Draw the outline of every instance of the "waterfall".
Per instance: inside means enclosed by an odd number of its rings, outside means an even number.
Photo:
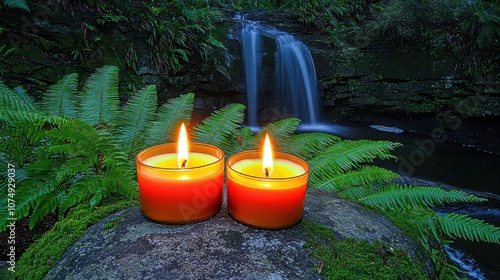
[[[314,124],[318,122],[320,113],[319,100],[317,89],[317,80],[315,68],[311,53],[305,45],[290,34],[272,28],[261,26],[259,23],[238,18],[242,21],[242,27],[241,34],[243,49],[243,56],[246,80],[248,120],[249,126],[256,126],[257,122],[258,98],[261,78],[260,76],[262,61],[262,35],[275,40],[276,44],[274,77],[275,85],[275,93],[280,96],[281,104],[296,117],[300,119],[305,123]]]
[[[246,24],[242,29],[241,33],[243,49],[243,57],[245,68],[246,88],[248,119],[249,125],[253,126],[257,125],[257,101],[259,86],[259,81],[261,49],[261,35],[258,29],[258,26],[254,24]]]
[[[306,46],[291,35],[287,34],[278,34],[275,39],[278,45],[278,49],[276,53],[276,74],[276,89],[281,90],[284,102],[291,108],[293,113],[303,121],[307,123],[317,123],[318,119],[319,111],[317,92],[317,79],[313,60],[311,54]]]

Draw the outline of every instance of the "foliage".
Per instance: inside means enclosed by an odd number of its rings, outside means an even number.
[[[118,68],[115,66],[104,66],[91,75],[85,84],[84,93],[80,98],[81,104],[81,109],[79,113],[79,118],[93,126],[101,125],[106,126],[114,122],[118,112],[119,101],[118,88]]]
[[[110,25],[122,25],[132,29],[135,34],[141,34],[141,38],[146,38],[146,43],[148,50],[148,55],[158,73],[176,73],[182,71],[186,64],[201,60],[210,62],[214,57],[214,53],[225,48],[214,36],[216,25],[222,14],[217,10],[211,8],[204,0],[172,1],[157,1],[151,0],[143,1],[123,0],[115,1],[93,0],[70,1],[66,0],[55,0],[54,5],[71,13],[90,12],[95,16],[95,20],[83,22],[82,27],[84,46],[72,52],[73,58],[79,58],[84,62],[85,54],[93,51],[102,52],[106,48],[101,39],[105,36]],[[139,59],[134,41],[111,49],[123,62],[122,67],[130,67],[135,73],[139,71],[138,67]],[[90,42],[87,38],[95,38],[94,42]]]
[[[357,240],[350,238],[341,241],[337,239],[331,229],[325,226],[315,224],[309,221],[302,221],[301,225],[305,228],[308,236],[306,246],[312,249],[312,255],[321,261],[318,271],[327,279],[427,279],[420,262],[410,259],[406,252],[396,248],[392,248],[380,241],[376,241],[372,243],[362,240]]]
[[[157,101],[155,86],[147,87],[133,94],[122,110],[118,103],[118,68],[113,66],[103,66],[88,78],[80,95],[77,85],[77,74],[67,75],[46,91],[41,102],[33,102],[22,88],[11,90],[0,80],[0,119],[2,136],[0,144],[0,160],[4,165],[11,164],[16,170],[15,218],[30,217],[29,227],[32,228],[49,213],[57,212],[60,218],[64,216],[67,210],[86,201],[92,209],[103,200],[112,196],[131,197],[137,194],[133,155],[145,145],[146,128],[150,122],[158,123],[166,117],[170,120],[186,119],[186,115],[190,115],[191,110],[182,110],[171,112],[165,116],[156,115]],[[7,200],[1,200],[0,212],[7,217]],[[192,107],[193,96],[184,100],[182,108]],[[2,180],[1,189],[7,193],[7,180]],[[1,231],[5,230],[7,222],[4,218],[0,227]],[[122,111],[127,114],[122,119],[116,116],[123,115]],[[2,179],[8,174],[2,174]]]
[[[115,196],[129,198],[137,194],[133,155],[146,146],[172,141],[175,129],[181,121],[189,123],[194,101],[194,94],[190,93],[171,99],[157,109],[156,87],[149,86],[134,93],[123,107],[118,106],[117,98],[118,68],[105,65],[88,78],[79,94],[76,74],[68,75],[47,90],[41,102],[34,102],[20,86],[11,90],[0,80],[0,119],[2,136],[0,144],[0,159],[6,166],[8,162],[16,166],[16,218],[30,217],[30,229],[49,213],[57,212],[59,217],[64,217],[68,210],[83,203],[90,209],[96,208],[105,200]],[[500,229],[466,215],[450,214],[440,215],[434,211],[436,206],[451,203],[485,201],[480,198],[457,191],[446,191],[441,189],[422,186],[402,186],[392,182],[400,176],[391,171],[372,165],[375,160],[393,160],[397,158],[391,152],[401,144],[385,141],[359,140],[342,140],[338,137],[323,133],[310,133],[294,134],[301,120],[294,118],[284,119],[267,125],[257,134],[242,126],[245,106],[239,104],[231,104],[215,112],[192,130],[192,139],[221,147],[227,156],[243,150],[257,149],[266,133],[270,134],[277,150],[303,157],[310,165],[309,187],[331,191],[342,197],[379,210],[391,218],[405,220],[424,246],[433,255],[433,240],[444,242],[455,238],[500,243]],[[1,190],[7,192],[6,174],[2,174]],[[2,200],[0,208],[3,216],[7,216],[6,200]],[[66,104],[71,110],[62,110],[62,104]],[[451,270],[445,266],[442,276]],[[5,221],[0,227],[4,231],[7,225]]]
[[[311,1],[301,0],[297,1],[285,1],[282,8],[294,15],[297,20],[304,23],[305,28],[323,35],[325,40],[332,46],[351,57],[356,54],[357,49],[366,46],[366,42],[379,38],[387,38],[404,51],[424,50],[430,57],[435,57],[443,53],[457,54],[461,57],[465,56],[468,61],[467,73],[475,75],[479,75],[497,71],[500,54],[500,2],[496,0],[481,0],[473,1],[451,0],[447,1],[437,0],[404,0],[340,1],[317,0]]]
[[[11,8],[17,8],[22,9],[28,11],[30,11],[29,6],[28,8],[27,0],[3,0],[3,4]]]
[[[166,103],[162,105],[158,111],[156,119],[146,132],[146,143],[152,145],[160,143],[173,141],[175,134],[175,128],[179,126],[181,122],[189,124],[193,108],[194,94],[189,93],[179,97],[171,99]]]
[[[209,117],[204,120],[202,124],[195,127],[195,135],[194,139],[199,142],[210,143],[219,147],[224,150],[228,150],[234,144],[230,141],[224,141],[236,133],[244,119],[244,114],[245,106],[240,104],[230,104],[224,108],[215,112]]]
[[[316,30],[324,36],[324,40],[337,49],[346,51],[351,48],[350,41],[359,31],[361,22],[365,20],[369,6],[367,1],[355,0],[357,1],[343,1],[339,0],[333,1],[322,0],[308,1],[299,0],[301,1],[290,1],[285,5],[285,9],[291,13],[298,21],[303,22],[306,28],[310,30]]]
[[[467,70],[472,74],[483,74],[494,70],[497,65],[500,54],[500,48],[498,42],[500,38],[500,2],[496,0],[480,0],[471,2],[458,0],[447,1],[433,0],[418,1],[404,0],[398,0],[380,4],[374,20],[369,24],[375,32],[387,35],[404,50],[411,50],[416,47],[424,50],[432,56],[436,56],[439,52],[448,51],[467,56],[472,66]]]
[[[43,279],[45,275],[57,262],[57,261],[70,246],[84,235],[89,227],[106,217],[116,212],[129,207],[138,205],[138,200],[121,200],[116,198],[112,198],[103,205],[97,207],[92,211],[87,204],[80,204],[70,211],[68,215],[65,219],[55,223],[53,228],[32,244],[22,256],[17,264],[15,275],[17,279]]]

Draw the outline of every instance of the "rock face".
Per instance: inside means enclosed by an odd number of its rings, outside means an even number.
[[[225,206],[218,214],[210,219],[199,223],[184,225],[167,225],[154,223],[143,216],[139,207],[126,209],[112,215],[90,228],[86,235],[67,250],[55,267],[48,274],[45,279],[214,279],[322,279],[317,272],[318,261],[310,256],[309,249],[304,247],[307,237],[302,224],[300,223],[288,229],[276,231],[254,229],[240,224],[229,216]],[[329,194],[317,192],[307,193],[304,219],[313,222],[325,225],[334,231],[340,239],[348,237],[362,238],[369,241],[382,240],[394,247],[402,248],[413,258],[417,253],[418,247],[397,228],[381,215],[370,212],[360,207]]]

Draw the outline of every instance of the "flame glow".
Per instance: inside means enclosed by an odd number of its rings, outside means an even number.
[[[178,141],[178,148],[177,152],[178,156],[178,164],[179,168],[182,168],[187,166],[188,158],[188,145],[187,134],[186,129],[184,123],[182,123],[180,130]]]
[[[269,136],[267,133],[264,141],[263,158],[263,171],[266,177],[270,177],[273,171],[273,153],[270,142]]]

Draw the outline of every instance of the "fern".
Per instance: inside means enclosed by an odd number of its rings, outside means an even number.
[[[139,148],[138,147],[144,138],[144,133],[146,129],[153,121],[156,112],[157,104],[157,97],[156,86],[150,85],[139,91],[129,99],[125,108],[123,109],[124,115],[121,127],[119,129],[119,136],[129,148],[125,149],[131,154],[135,154]]]
[[[224,151],[226,157],[228,157],[239,152],[246,150],[251,150],[257,148],[257,144],[254,139],[255,137],[251,129],[247,127],[243,127],[236,131],[228,141],[228,147]]]
[[[74,74],[69,74],[65,76],[54,85],[51,86],[44,94],[44,99],[42,103],[42,108],[44,112],[50,115],[62,115],[70,117],[76,117],[77,109],[77,96],[76,96],[78,89],[78,76],[75,72]]]
[[[387,141],[357,140],[358,141],[347,140],[339,141],[332,145],[322,153],[308,161],[312,169],[319,175],[327,177],[334,173],[340,173],[359,167],[361,163],[373,162],[373,160],[377,158],[382,159],[395,159],[396,157],[389,153],[401,144]]]
[[[22,91],[14,91],[7,87],[1,79],[0,82],[0,104],[2,107],[6,107],[17,110],[21,111],[32,112],[36,112],[35,108],[28,98],[24,97]]]
[[[214,145],[219,147],[225,151],[229,149],[232,144],[231,140],[238,131],[243,120],[244,114],[245,106],[241,104],[231,104],[217,111],[203,121],[203,124],[197,125],[194,130],[194,137],[195,141]]]
[[[25,0],[3,0],[3,3],[7,6],[13,8],[19,8],[28,11],[30,11],[29,6],[28,8],[27,1]]]
[[[147,131],[146,143],[149,145],[155,145],[161,143],[172,141],[181,122],[190,123],[191,115],[193,108],[194,96],[193,92],[183,95],[176,98],[171,99],[165,104],[161,106],[158,112],[156,121],[154,121]]]
[[[454,213],[449,213],[442,216],[438,216],[437,220],[441,228],[446,235],[453,238],[460,238],[467,239],[473,241],[483,241],[500,244],[500,228],[496,227],[478,219],[471,218],[467,215],[463,215]]]
[[[64,190],[61,192],[54,194],[53,192],[49,193],[37,198],[36,204],[30,216],[29,229],[33,229],[37,222],[43,219],[47,214],[55,212],[59,204],[59,200],[60,200],[62,195],[64,195]]]
[[[330,146],[341,140],[336,136],[330,134],[322,133],[301,133],[287,138],[287,140],[280,149],[283,152],[291,154],[306,160],[311,159],[325,150]]]
[[[385,186],[381,186],[377,193],[361,198],[360,201],[368,205],[376,207],[385,210],[407,209],[418,208],[431,209],[438,205],[444,205],[445,203],[474,202],[483,202],[487,200],[472,195],[468,195],[463,192],[455,190],[447,191],[437,187],[415,186],[404,186],[392,184]]]
[[[89,77],[85,84],[85,88],[83,96],[81,98],[81,105],[78,117],[93,126],[102,125],[104,126],[113,125],[119,109],[118,84],[118,75],[119,69],[115,66],[104,66],[104,67],[97,69],[97,71]]]
[[[312,187],[325,190],[336,193],[345,198],[354,199],[358,197],[358,195],[348,193],[349,188],[362,187],[367,189],[371,189],[375,183],[384,183],[395,179],[400,178],[399,174],[393,172],[376,166],[364,166],[358,170],[354,170],[340,174],[332,174],[326,178],[324,178],[313,170],[311,170],[310,181],[311,188]]]
[[[273,140],[275,146],[280,147],[284,145],[289,137],[294,133],[298,126],[300,122],[300,120],[296,118],[288,118],[266,125],[257,135],[257,141],[262,142],[266,134],[269,133]]]

